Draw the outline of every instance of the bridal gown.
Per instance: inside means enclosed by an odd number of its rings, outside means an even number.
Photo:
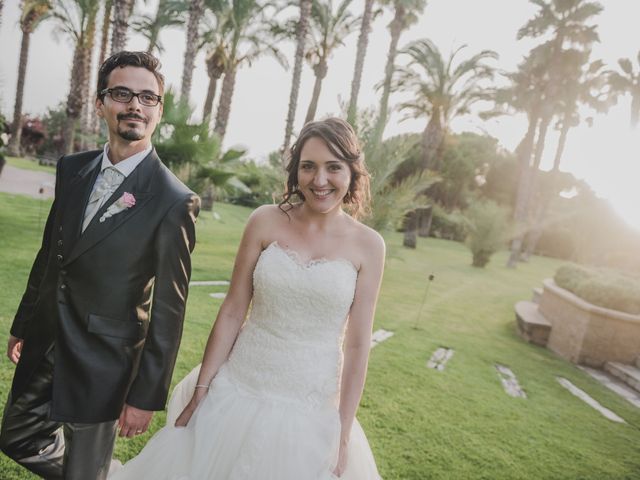
[[[346,319],[354,296],[357,274],[355,267],[348,260],[314,260],[304,264],[295,252],[283,249],[275,241],[261,253],[253,274],[254,293],[251,311],[226,362],[212,381],[210,388],[186,427],[174,427],[174,422],[192,395],[198,373],[198,366],[178,384],[170,400],[166,426],[151,439],[140,454],[110,476],[109,480],[329,480],[339,478],[331,473],[337,461],[340,426],[338,407],[341,368],[343,360],[342,348]],[[347,467],[340,480],[380,480],[370,447],[358,421],[354,420],[348,450]]]

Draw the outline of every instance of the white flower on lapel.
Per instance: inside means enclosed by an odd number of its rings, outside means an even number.
[[[117,201],[110,205],[100,218],[99,221],[101,223],[107,219],[132,207],[136,205],[136,200],[133,194],[125,192],[123,194]]]

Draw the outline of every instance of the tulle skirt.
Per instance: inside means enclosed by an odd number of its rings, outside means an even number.
[[[338,478],[332,472],[336,464],[340,431],[339,415],[335,406],[310,408],[302,403],[288,399],[258,394],[234,382],[223,365],[211,385],[210,389],[186,427],[174,427],[175,421],[192,396],[199,371],[198,366],[177,385],[170,400],[166,425],[152,437],[141,453],[119,470],[110,472],[109,480],[331,480]],[[347,468],[340,480],[380,480],[367,439],[358,422],[354,420],[349,444]]]

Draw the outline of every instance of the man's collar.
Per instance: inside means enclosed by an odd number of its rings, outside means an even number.
[[[101,171],[109,167],[113,167],[126,177],[130,175],[140,162],[154,149],[150,143],[146,149],[131,156],[113,165],[108,156],[109,152],[108,143],[106,143],[104,147],[102,162],[101,167]]]

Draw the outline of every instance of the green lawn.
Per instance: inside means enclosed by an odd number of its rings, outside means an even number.
[[[389,252],[375,326],[396,332],[394,336],[372,350],[367,384],[358,416],[368,436],[383,479],[545,479],[640,479],[640,411],[549,351],[523,342],[515,335],[513,305],[517,300],[530,298],[532,288],[553,273],[559,262],[539,257],[513,271],[505,268],[506,254],[498,254],[484,271],[470,267],[471,256],[462,244],[423,238],[414,252],[401,247],[401,236],[393,233],[386,238]],[[6,333],[25,284],[29,268],[36,251],[44,218],[38,200],[0,194],[0,331]],[[228,205],[216,205],[222,220],[215,220],[205,211],[198,220],[198,242],[194,256],[193,280],[228,279],[241,229],[250,210]],[[192,287],[190,294],[184,336],[174,378],[174,383],[198,363],[220,301],[207,296],[221,287]],[[554,377],[564,376],[629,422],[623,425],[611,422],[563,389]],[[516,373],[529,398],[525,400],[508,397],[502,390],[494,364],[506,364]],[[438,346],[449,346],[457,351],[444,372],[426,369],[426,361]],[[126,461],[150,439],[148,434],[136,439],[117,443],[116,456]],[[0,454],[0,477],[4,480],[32,478]],[[0,362],[0,405],[6,397],[13,369],[8,360]],[[425,291],[426,279],[431,272],[435,275],[422,315],[415,330],[417,313]],[[151,432],[155,432],[164,422],[163,413],[156,415]]]
[[[55,167],[51,166],[40,165],[37,160],[19,157],[10,157],[6,157],[8,165],[25,170],[46,172],[50,173],[55,174]]]

